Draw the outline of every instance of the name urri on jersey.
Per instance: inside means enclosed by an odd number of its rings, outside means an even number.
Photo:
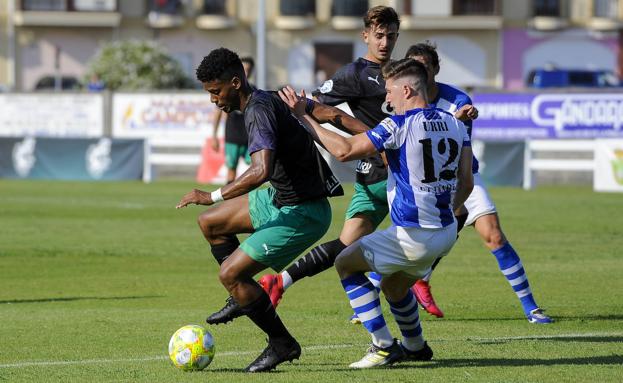
[[[424,121],[422,122],[424,129],[424,131],[430,132],[441,131],[448,131],[448,127],[445,121]]]

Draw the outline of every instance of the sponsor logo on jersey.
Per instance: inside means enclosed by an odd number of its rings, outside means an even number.
[[[357,165],[356,172],[363,174],[369,174],[372,167],[372,164],[369,162],[365,160],[360,160]]]
[[[374,78],[370,76],[369,75],[367,79],[371,81],[376,83],[376,84],[380,86],[379,80],[378,79],[379,75],[378,75]]]
[[[371,135],[380,140],[383,138],[376,132],[372,131],[371,134]]]
[[[333,88],[333,81],[331,80],[326,80],[319,89],[320,92],[324,94],[330,92]]]
[[[388,132],[393,134],[393,133],[398,127],[396,123],[390,118],[386,118],[380,122],[380,126],[381,124],[385,129]]]

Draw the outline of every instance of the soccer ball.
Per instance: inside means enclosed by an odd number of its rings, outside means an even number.
[[[215,347],[211,333],[201,326],[197,325],[187,325],[177,330],[170,339],[169,346],[169,356],[175,366],[185,371],[196,370],[201,370],[205,368],[212,362],[215,352]]]

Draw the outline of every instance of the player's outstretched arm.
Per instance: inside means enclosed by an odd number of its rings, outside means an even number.
[[[344,132],[354,135],[365,132],[365,131],[369,130],[368,126],[359,120],[354,118],[338,108],[333,106],[323,104],[311,99],[307,99],[306,111],[310,115],[318,122],[321,124],[325,123],[329,123]]]
[[[278,91],[278,93],[282,100],[289,106],[293,113],[311,134],[315,141],[322,145],[328,151],[340,161],[344,162],[368,157],[376,152],[376,149],[372,143],[365,134],[361,133],[352,137],[346,138],[336,133],[323,128],[317,121],[306,112],[307,99],[303,90],[300,96],[296,94],[293,88],[288,86]]]
[[[471,147],[467,146],[464,146],[461,151],[461,155],[458,166],[457,175],[457,188],[453,202],[453,210],[456,211],[462,206],[472,191],[474,184],[472,170],[472,161],[473,155]]]
[[[206,192],[198,189],[194,189],[182,197],[176,208],[182,208],[190,204],[203,205],[211,205],[220,201],[234,198],[247,193],[258,187],[268,180],[272,171],[274,151],[266,149],[262,149],[251,154],[251,166],[242,174],[231,183],[212,192]]]

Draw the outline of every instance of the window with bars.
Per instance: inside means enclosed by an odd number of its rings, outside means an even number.
[[[203,2],[201,10],[202,14],[211,15],[227,15],[227,9],[226,4],[227,0],[203,0]]]
[[[21,5],[22,10],[29,11],[62,11],[60,12],[73,11],[85,12],[98,11],[113,12],[117,10],[117,0],[22,0]]]
[[[593,7],[594,5],[594,17],[611,18],[618,18],[618,14],[619,2],[618,0],[594,0]]]
[[[557,0],[533,0],[533,16],[560,17],[560,2]]]
[[[299,0],[295,1],[289,0],[281,0],[279,6],[281,16],[314,16],[316,12],[316,0]]]
[[[179,0],[149,0],[149,11],[159,13],[172,15],[176,15],[180,13],[182,9],[182,2]]]
[[[21,5],[23,10],[32,11],[68,11],[68,0],[22,0]]]
[[[499,14],[497,0],[453,0],[453,15],[495,15]]]
[[[368,11],[369,5],[367,0],[334,0],[332,3],[331,12],[332,16],[362,17]]]

